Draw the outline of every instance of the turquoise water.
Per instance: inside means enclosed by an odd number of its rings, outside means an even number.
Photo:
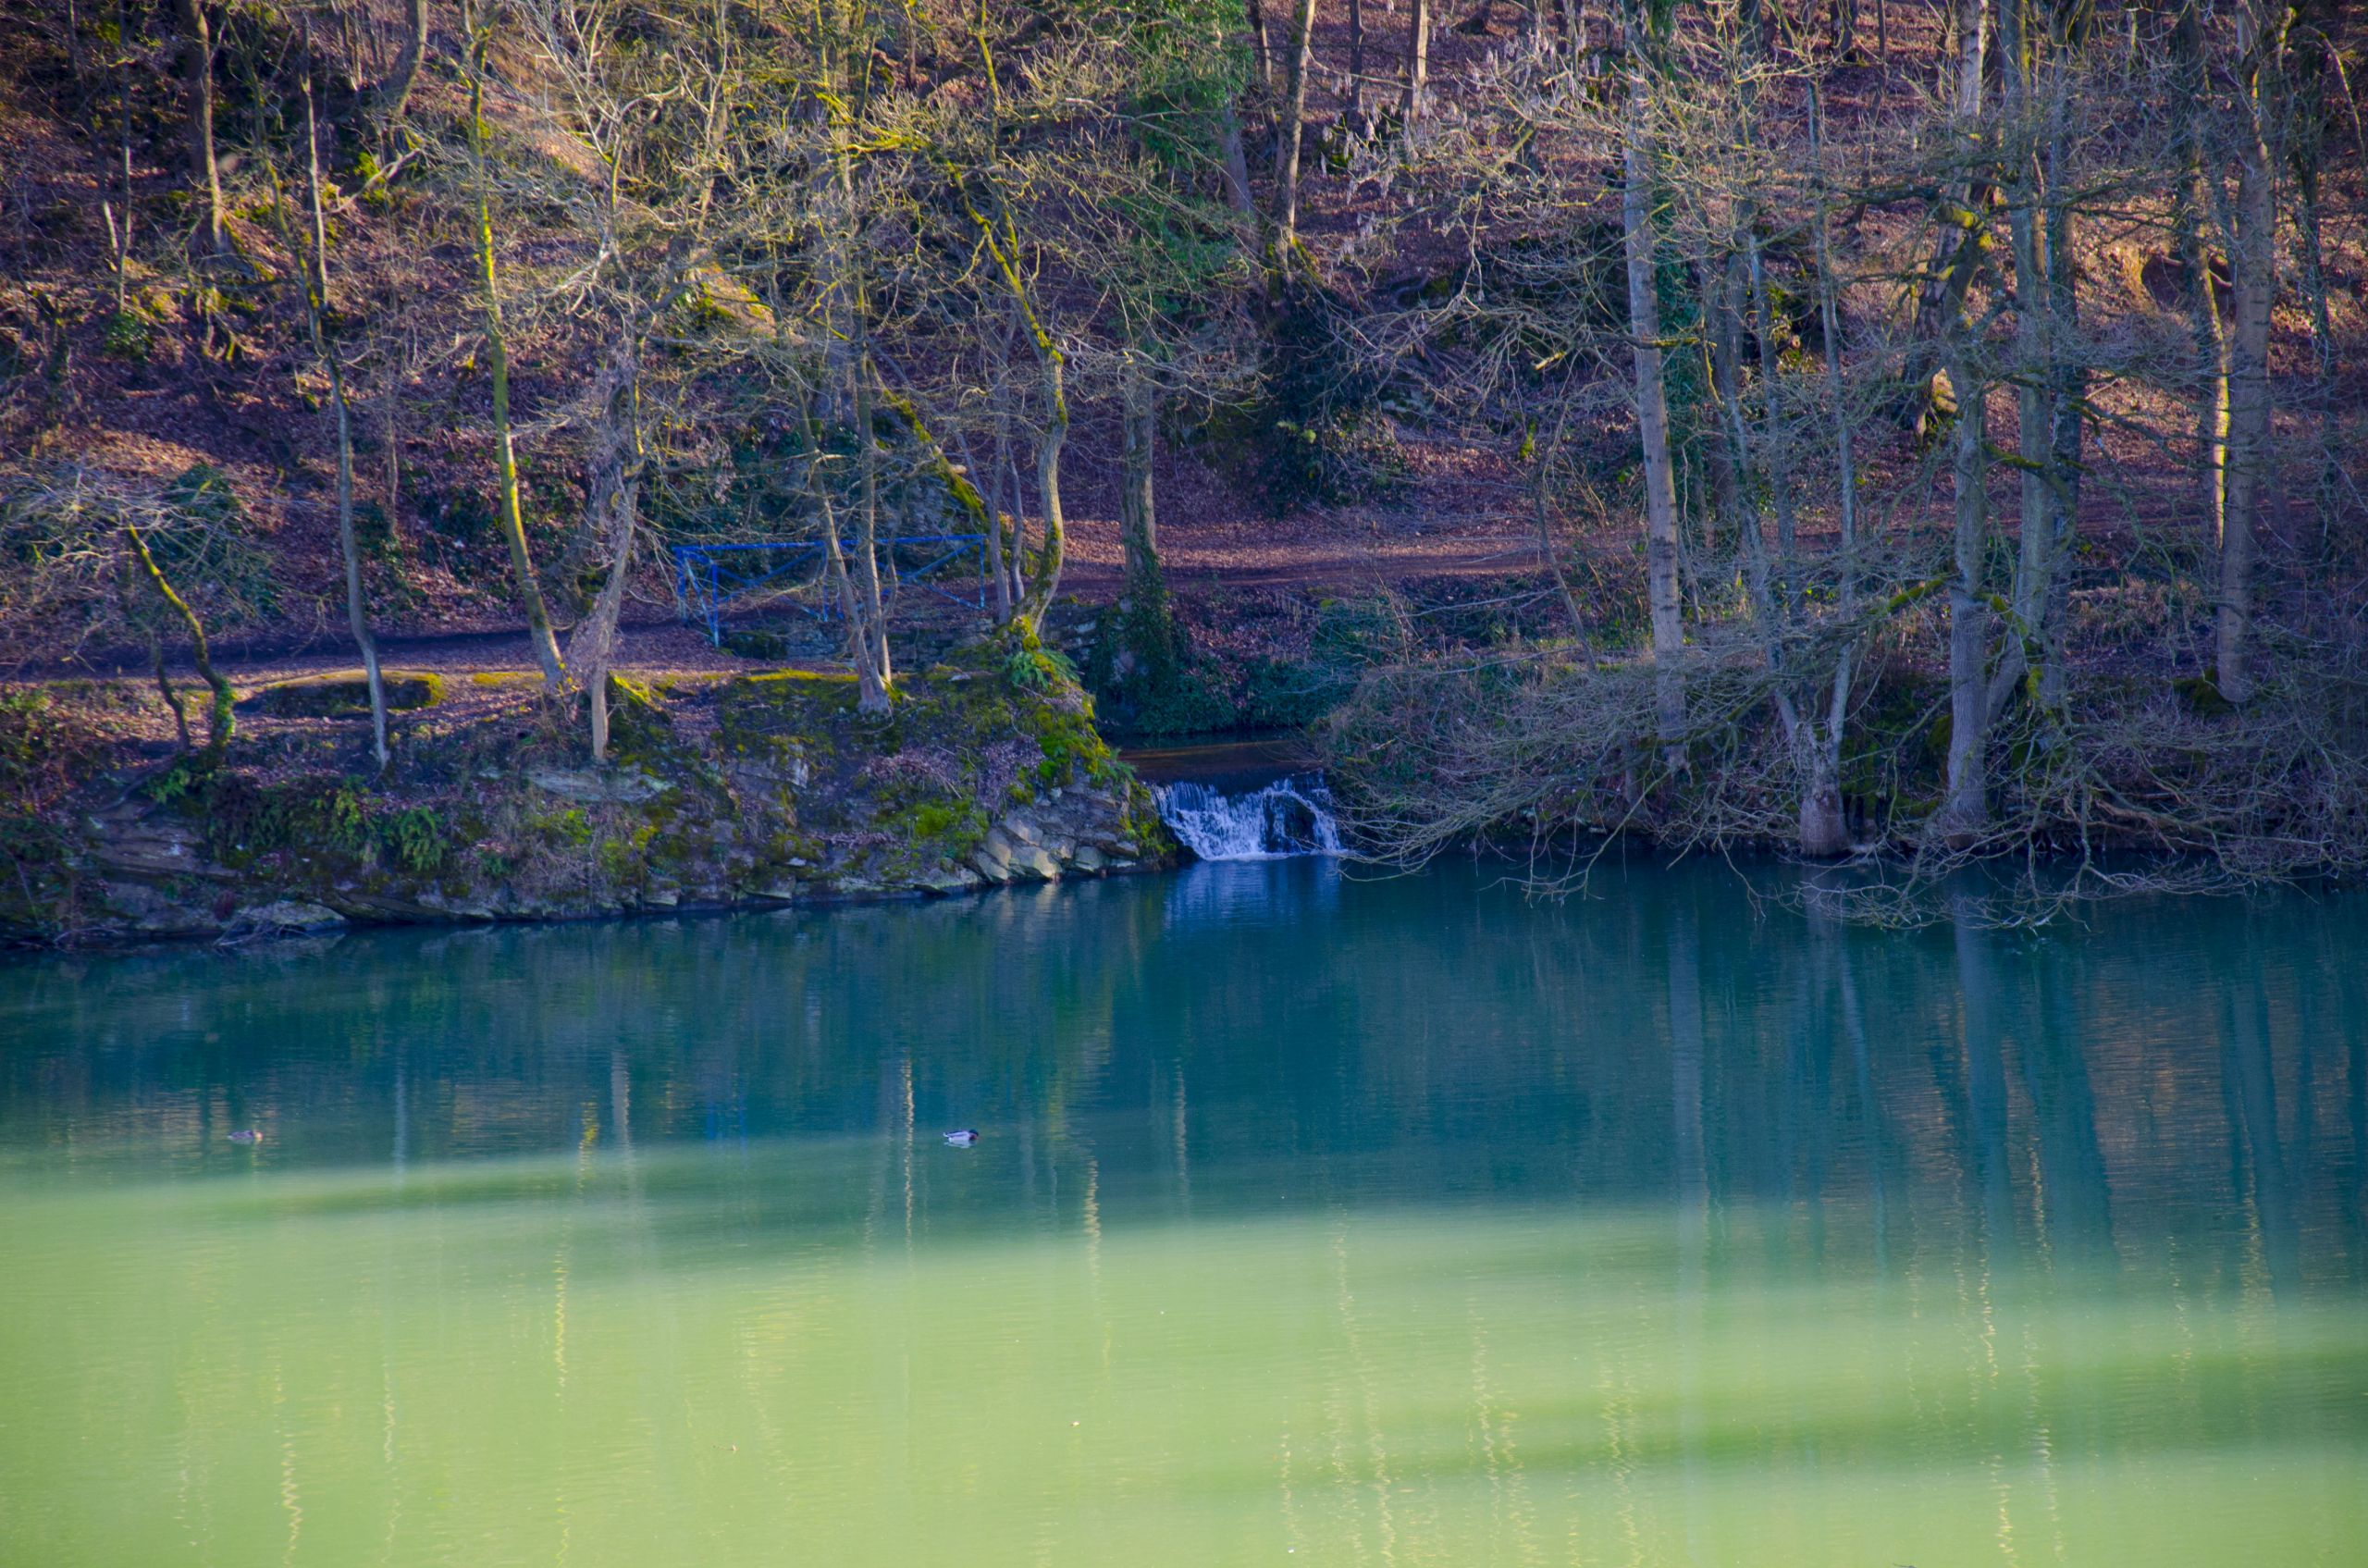
[[[1541,906],[1464,869],[1377,883],[1301,859],[918,905],[646,923],[348,936],[333,943],[0,966],[0,1563],[1122,1564],[2358,1564],[2368,1551],[2368,910],[2360,897],[2131,905],[2054,935],[1846,931],[1749,897],[1725,868],[1631,869],[1574,903]]]

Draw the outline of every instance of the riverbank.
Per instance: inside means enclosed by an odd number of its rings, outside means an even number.
[[[360,679],[324,675],[238,690],[238,735],[223,749],[176,750],[154,691],[125,680],[19,685],[0,698],[0,846],[12,867],[0,887],[0,942],[95,946],[163,938],[233,938],[362,924],[559,920],[679,909],[746,907],[928,895],[1163,867],[1180,858],[1150,794],[1097,733],[1091,701],[1057,663],[1031,648],[990,640],[903,677],[890,715],[858,715],[853,677],[805,670],[667,675],[613,682],[611,753],[600,767],[587,763],[580,695],[553,701],[524,673],[395,676],[394,759],[382,773],[368,769]]]

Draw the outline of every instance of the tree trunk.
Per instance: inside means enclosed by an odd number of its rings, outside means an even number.
[[[2176,17],[2171,32],[2175,95],[2183,105],[2177,133],[2179,170],[2173,216],[2178,258],[2189,287],[2199,390],[2196,401],[2197,483],[2210,536],[2216,549],[2224,530],[2229,407],[2227,352],[2205,237],[2209,208],[2205,191],[2205,148],[2208,121],[2213,112],[2204,64],[2201,0],[2187,0]]]
[[[2256,530],[2271,475],[2270,450],[2271,405],[2267,354],[2275,286],[2275,215],[2272,167],[2259,120],[2245,130],[2239,159],[2236,206],[2237,241],[2233,255],[2234,305],[2230,350],[2227,502],[2221,539],[2216,621],[2216,685],[2222,697],[2233,704],[2246,701],[2253,692],[2249,643]]]
[[[1046,410],[1046,424],[1038,447],[1037,479],[1043,515],[1043,537],[1018,612],[1031,633],[1041,634],[1043,619],[1056,592],[1065,557],[1065,532],[1060,488],[1060,465],[1069,424],[1064,384],[1065,358],[1042,327],[1034,322],[1031,309],[1030,337],[1038,356],[1042,397]]]
[[[464,7],[464,22],[470,33],[469,138],[475,169],[475,226],[498,468],[500,525],[508,546],[515,584],[528,624],[530,641],[548,688],[555,693],[564,688],[566,674],[524,534],[510,414],[509,372],[498,289],[483,101],[485,55],[488,40],[472,4]]]
[[[855,243],[858,227],[852,130],[843,111],[834,109],[832,124],[836,143],[829,176],[840,207],[826,213],[822,228],[833,284],[829,321],[833,395],[852,426],[857,457],[856,563],[850,565],[819,463],[825,445],[820,422],[809,420],[812,451],[818,465],[813,485],[824,523],[826,554],[845,624],[850,655],[858,681],[858,713],[880,717],[891,710],[893,677],[878,561],[879,448],[873,397],[876,375],[869,332],[869,302],[863,255]]]
[[[1419,118],[1427,87],[1428,50],[1431,23],[1431,0],[1412,0],[1409,27],[1409,58],[1401,104],[1401,118],[1409,128]]]
[[[427,32],[427,0],[407,0],[405,38],[402,52],[390,77],[377,92],[377,111],[383,123],[393,124],[403,115],[425,53]]]
[[[1256,215],[1238,114],[1229,101],[1220,108],[1220,131],[1222,146],[1222,176],[1226,186],[1228,204],[1240,218],[1252,227],[1255,226]]]
[[[891,702],[891,673],[880,661],[885,647],[884,628],[876,636],[872,627],[879,610],[874,531],[876,437],[870,421],[870,396],[862,379],[870,367],[844,346],[833,352],[833,360],[842,372],[830,393],[809,395],[807,415],[809,451],[808,488],[821,522],[829,576],[846,631],[849,656],[858,682],[858,712],[874,717],[888,712]],[[859,410],[855,421],[862,467],[860,512],[867,521],[858,547],[874,564],[866,580],[870,592],[860,592],[840,534],[841,525],[820,462],[826,447],[825,420],[814,409],[817,400],[842,397]],[[836,339],[842,346],[855,336],[844,331]],[[843,288],[853,288],[842,263]],[[859,303],[848,311],[850,317],[860,316]]]
[[[623,597],[628,582],[638,521],[637,492],[640,465],[637,346],[629,327],[622,332],[603,381],[600,418],[592,437],[587,475],[588,516],[602,532],[610,559],[608,574],[590,611],[572,634],[566,659],[586,692],[591,759],[597,764],[605,762],[610,732],[610,681]]]
[[[879,565],[879,448],[872,392],[874,376],[864,302],[858,295],[857,313],[854,402],[858,450],[861,455],[857,549],[859,585],[864,618],[858,632],[870,642],[869,664],[879,688],[872,700],[858,705],[869,711],[885,712],[894,678]]]
[[[1985,393],[1972,363],[1972,348],[1961,325],[1948,371],[1956,406],[1952,444],[1952,475],[1955,494],[1954,574],[1949,589],[1950,628],[1948,669],[1951,726],[1947,754],[1946,794],[1936,822],[1943,842],[1961,848],[1977,841],[1988,823],[1986,759],[1988,719],[1987,662],[1990,615],[1982,576],[1987,528]]]
[[[1017,562],[1007,557],[1005,546],[1009,518],[1019,510],[1010,454],[1008,401],[999,396],[996,401],[994,439],[990,460],[990,487],[987,496],[987,509],[991,519],[987,543],[989,567],[994,580],[994,623],[999,626],[1010,622],[1018,598]],[[999,344],[996,353],[996,374],[993,385],[999,392],[1008,386],[1007,357]],[[1007,477],[1012,477],[1013,490],[1009,510],[1003,506]]]
[[[1285,102],[1276,141],[1276,225],[1281,251],[1287,252],[1294,241],[1304,117],[1316,0],[1297,0],[1291,36],[1288,43]]]
[[[2078,526],[2088,381],[2078,345],[2080,329],[2075,244],[2076,212],[2068,197],[2066,164],[2069,152],[2069,40],[2061,30],[2067,19],[2059,9],[2051,61],[2045,179],[2047,306],[2049,324],[2050,486],[2047,500],[2049,561],[2038,641],[2046,661],[2038,687],[2041,706],[2053,715],[2061,710],[2067,678],[2064,650],[2068,605],[2071,545]]]
[[[1139,584],[1156,591],[1161,580],[1156,531],[1153,472],[1156,431],[1156,397],[1152,382],[1137,356],[1130,352],[1127,362],[1122,416],[1122,450],[1121,519],[1126,576],[1130,593]]]
[[[2339,490],[2344,481],[2343,458],[2337,443],[2335,341],[2333,333],[2325,257],[2321,170],[2314,162],[2295,168],[2298,195],[2296,235],[2304,300],[2312,322],[2312,354],[2314,420],[2320,453],[2318,504],[2323,536],[2339,503]]]
[[[1980,114],[1985,60],[1988,0],[1956,0],[1954,17],[1956,38],[1956,59],[1951,107],[1951,119],[1961,128],[1969,126]]]
[[[2350,90],[2332,42],[2342,23],[2343,0],[2299,0],[2291,31],[2291,62],[2285,75],[2288,115],[2283,146],[2296,193],[2295,236],[2303,301],[2311,320],[2313,418],[2320,457],[2316,500],[2324,543],[2348,482],[2337,434],[2337,351],[2331,316],[2325,242],[2325,176],[2327,138],[2332,126],[2331,80]]]
[[[1347,124],[1361,134],[1364,130],[1364,42],[1363,14],[1363,0],[1349,0],[1349,56],[1347,87],[1343,107]]]
[[[1972,210],[1979,197],[1973,167],[1980,154],[1973,132],[1981,113],[1989,0],[1955,0],[1952,17],[1956,42],[1955,71],[1950,99],[1950,123],[1964,167],[1947,182],[1938,204],[1944,216]],[[1967,229],[1955,222],[1943,222],[1918,300],[1915,336],[1927,342],[1949,330],[1948,307],[1943,295]]]
[[[858,711],[871,716],[887,712],[891,704],[888,675],[873,662],[880,643],[871,636],[866,619],[867,606],[858,594],[839,534],[840,525],[826,479],[814,471],[811,492],[823,525],[827,559],[832,586],[838,599],[843,620],[847,628],[849,651],[858,682]],[[809,421],[819,435],[820,421]]]
[[[1157,418],[1156,389],[1138,351],[1127,355],[1122,423],[1121,536],[1125,560],[1121,641],[1139,664],[1152,688],[1172,686],[1178,673],[1179,650],[1158,555],[1153,473]]]
[[[1732,539],[1740,541],[1744,525],[1745,477],[1748,463],[1747,447],[1740,419],[1740,303],[1745,292],[1741,255],[1731,249],[1721,263],[1704,253],[1697,263],[1697,283],[1705,328],[1703,335],[1706,377],[1718,411],[1718,439],[1709,446],[1709,467],[1715,513]],[[1706,525],[1706,545],[1714,542]]]
[[[1066,538],[1060,490],[1060,463],[1070,422],[1065,390],[1066,358],[1035,309],[1022,261],[1017,230],[1006,211],[991,220],[964,194],[965,204],[1010,296],[1038,364],[1045,427],[1038,444],[1037,476],[1044,520],[1044,537],[1016,614],[1031,636],[1041,634],[1042,619],[1055,595],[1065,558]]]
[[[1808,110],[1815,205],[1813,230],[1819,314],[1835,452],[1838,515],[1836,611],[1845,625],[1857,615],[1857,519],[1855,452],[1843,366],[1843,343],[1833,272],[1822,164],[1821,99],[1814,80],[1808,86]],[[1823,726],[1811,739],[1816,749],[1802,804],[1801,840],[1804,854],[1841,854],[1849,847],[1839,782],[1841,744],[1850,705],[1856,643],[1845,646],[1838,654]],[[1832,846],[1813,850],[1812,843]]]
[[[216,154],[214,125],[213,48],[203,0],[179,0],[185,34],[182,55],[187,95],[189,154],[191,178],[205,203],[207,228],[212,248],[217,254],[228,247],[224,227],[224,204]]]
[[[1792,488],[1788,437],[1782,428],[1781,401],[1782,370],[1779,329],[1766,279],[1755,219],[1745,228],[1745,255],[1752,307],[1758,329],[1763,403],[1762,450],[1767,455],[1767,468],[1777,527],[1777,556],[1784,614],[1789,618],[1797,590],[1797,520]]]
[[[307,195],[312,229],[310,261],[303,285],[312,345],[329,375],[336,425],[338,463],[337,497],[339,533],[344,572],[349,628],[363,661],[372,717],[374,758],[382,772],[389,761],[386,694],[377,645],[369,621],[355,526],[352,420],[341,361],[324,331],[324,315],[327,305],[327,234],[322,199],[315,105],[307,26],[302,86],[307,137]]]
[[[125,532],[138,570],[181,621],[191,640],[193,663],[211,691],[207,757],[217,761],[235,735],[235,693],[229,683],[216,672],[211,661],[208,640],[198,618],[166,577],[137,526],[126,525]]]
[[[1851,849],[1840,786],[1837,747],[1831,743],[1812,710],[1803,715],[1797,764],[1802,779],[1796,829],[1799,854],[1809,858],[1832,858],[1846,855]]]
[[[2052,595],[2054,554],[2054,387],[2057,380],[2050,318],[2053,283],[2046,254],[2041,200],[2031,138],[2035,112],[2031,86],[2035,43],[2029,24],[2031,0],[1997,0],[1997,25],[2004,68],[2004,108],[2001,146],[2014,272],[2016,423],[2020,510],[2012,633],[2025,659],[2007,658],[1993,677],[1988,706],[1992,713],[2003,711],[2003,698],[2020,675]]]
[[[153,680],[175,721],[179,748],[185,754],[192,749],[186,703],[169,679],[161,638],[152,626],[146,633]]]
[[[1622,224],[1637,424],[1646,486],[1647,561],[1652,648],[1657,672],[1657,717],[1666,766],[1674,773],[1684,768],[1686,716],[1683,669],[1684,635],[1678,577],[1677,521],[1657,292],[1657,266],[1651,196],[1653,178],[1651,74],[1643,51],[1639,19],[1632,10],[1628,43],[1630,78],[1623,154]]]

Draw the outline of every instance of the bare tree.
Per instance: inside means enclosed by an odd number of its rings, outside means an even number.
[[[2206,235],[2211,211],[2205,186],[2212,105],[2208,85],[2201,0],[2182,0],[2170,27],[2171,87],[2176,102],[2177,162],[2173,209],[2177,253],[2186,282],[2195,340],[2196,435],[2198,486],[2210,535],[2216,547],[2225,524],[2226,444],[2228,419],[2227,352]]]
[[[1683,661],[1684,637],[1680,595],[1676,505],[1656,274],[1653,123],[1657,80],[1644,6],[1631,2],[1624,10],[1627,81],[1622,159],[1622,217],[1636,418],[1646,488],[1646,532],[1652,651],[1657,670],[1657,716],[1665,765],[1673,772],[1684,771],[1686,720]]]
[[[2223,698],[2239,704],[2251,698],[2251,630],[2256,534],[2272,474],[2270,437],[2272,407],[2268,349],[2276,281],[2275,167],[2270,149],[2285,34],[2285,6],[2273,0],[2256,0],[2238,9],[2238,172],[2231,264],[2234,306],[2229,341],[2227,491],[2220,544],[2215,626],[2216,684]]]
[[[498,277],[485,104],[486,57],[493,29],[477,8],[479,0],[463,0],[469,95],[468,142],[474,166],[475,238],[478,263],[481,309],[491,391],[497,469],[499,523],[509,549],[515,589],[527,620],[530,643],[549,691],[563,690],[566,673],[524,531],[511,415],[508,352]]]
[[[288,215],[274,169],[274,210],[284,242],[298,261],[308,335],[315,356],[329,378],[336,434],[337,512],[349,627],[363,661],[372,722],[374,756],[380,770],[389,761],[386,694],[377,645],[369,619],[355,525],[352,414],[342,358],[325,326],[329,299],[328,242],[323,199],[310,27],[307,18],[300,63],[300,91],[304,105],[305,178],[309,233],[302,238]]]

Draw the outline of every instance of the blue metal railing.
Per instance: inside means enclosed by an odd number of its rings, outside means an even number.
[[[678,545],[673,548],[677,594],[685,619],[703,620],[712,642],[720,646],[725,607],[734,599],[803,573],[812,574],[808,580],[788,585],[785,594],[808,586],[825,587],[817,605],[788,599],[795,608],[822,622],[837,618],[838,609],[827,588],[823,542],[818,539]],[[985,534],[940,534],[905,537],[882,542],[882,593],[891,598],[906,580],[955,604],[976,610],[985,609]],[[967,595],[945,588],[946,568],[975,554],[978,563]],[[927,557],[914,565],[901,565],[901,560],[911,551]],[[856,542],[843,539],[842,550],[852,558]]]

